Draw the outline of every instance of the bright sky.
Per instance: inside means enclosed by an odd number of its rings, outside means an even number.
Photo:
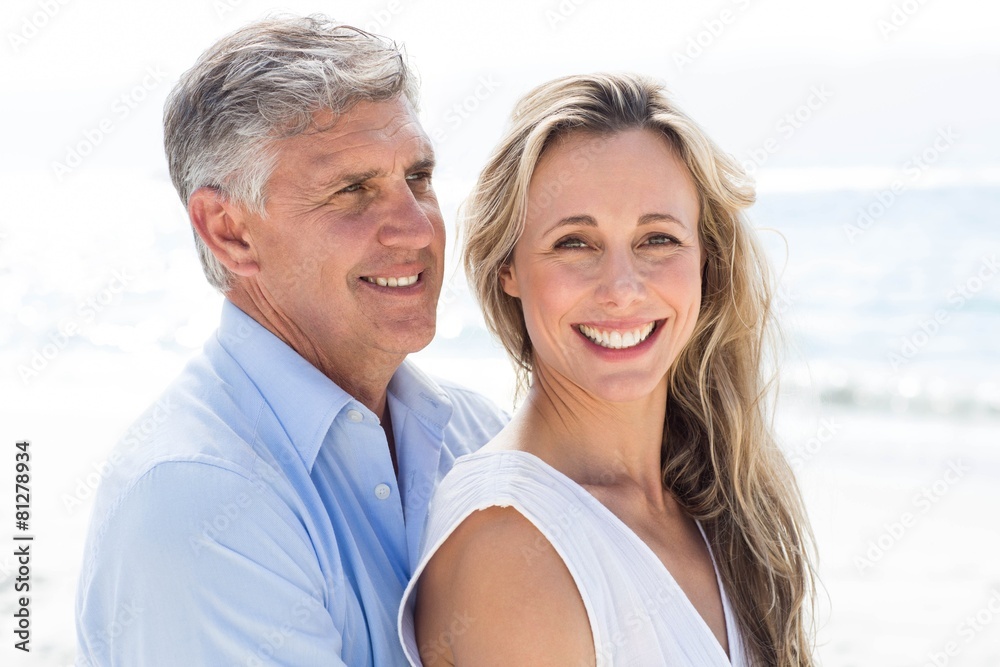
[[[0,23],[4,36],[0,52],[7,63],[0,75],[4,89],[88,88],[115,84],[134,75],[135,67],[151,60],[174,70],[187,64],[214,39],[248,21],[276,10],[300,13],[323,12],[347,22],[378,30],[406,42],[428,76],[463,70],[556,66],[591,69],[660,62],[671,70],[671,55],[705,30],[722,27],[717,36],[701,38],[712,64],[735,66],[764,59],[851,64],[897,58],[1000,56],[1000,44],[995,38],[1000,8],[987,0],[842,0],[836,3],[795,0],[717,0],[713,2],[658,2],[631,0],[511,0],[501,3],[417,0],[364,0],[350,3],[254,0],[185,0],[159,4],[112,0],[84,3],[77,0],[5,0]],[[12,36],[25,36],[25,20],[42,26],[22,43]],[[41,11],[54,14],[38,20]]]
[[[162,170],[159,128],[162,101],[173,82],[212,41],[247,22],[276,11],[308,13],[320,10],[341,20],[384,33],[404,43],[423,80],[423,111],[426,128],[448,131],[439,149],[444,164],[480,163],[498,135],[514,100],[532,86],[556,75],[598,70],[634,70],[666,80],[685,108],[728,150],[743,160],[776,134],[780,121],[808,101],[816,86],[826,86],[832,96],[765,167],[896,165],[944,124],[957,122],[977,139],[952,155],[953,162],[982,166],[996,164],[1000,141],[993,119],[1000,62],[1000,40],[994,39],[1000,7],[985,0],[915,0],[815,2],[796,0],[719,0],[710,3],[590,0],[512,0],[504,3],[416,0],[367,0],[349,3],[255,0],[185,0],[161,4],[107,0],[85,3],[74,0],[6,0],[0,15],[0,87],[8,101],[0,111],[10,132],[0,138],[0,168],[50,170],[82,136],[110,116],[115,134],[87,166]],[[477,107],[461,128],[448,113],[456,104]],[[120,99],[141,88],[121,105]]]

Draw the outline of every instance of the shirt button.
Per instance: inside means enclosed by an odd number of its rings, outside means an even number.
[[[387,484],[381,483],[376,486],[374,490],[376,497],[381,500],[385,500],[389,497],[391,493],[391,489]]]
[[[363,416],[361,412],[354,409],[352,409],[347,412],[347,416],[350,421],[356,423],[363,421]]]

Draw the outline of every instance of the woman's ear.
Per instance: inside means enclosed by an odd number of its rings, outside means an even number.
[[[499,274],[502,289],[508,295],[516,298],[520,298],[520,291],[515,270],[512,264],[509,262],[501,266]]]
[[[217,189],[209,187],[200,187],[189,197],[188,208],[189,218],[196,232],[219,262],[231,272],[239,276],[250,277],[259,271],[256,254],[246,224],[246,214],[240,207],[225,199]]]

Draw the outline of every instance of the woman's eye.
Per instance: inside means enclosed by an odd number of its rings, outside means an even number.
[[[555,245],[556,248],[565,248],[569,249],[582,248],[587,248],[587,243],[577,237],[568,237],[558,241]]]
[[[672,236],[660,234],[656,234],[647,238],[646,242],[650,245],[679,245],[679,241]]]

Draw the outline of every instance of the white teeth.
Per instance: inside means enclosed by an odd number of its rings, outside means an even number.
[[[656,325],[653,321],[639,328],[625,331],[612,330],[608,331],[598,330],[586,325],[579,325],[579,330],[590,340],[603,347],[614,349],[626,349],[637,345],[645,340],[651,333]]]
[[[418,281],[419,274],[415,275],[402,277],[390,277],[386,278],[382,277],[363,277],[363,279],[370,283],[385,287],[406,287],[414,284]]]

